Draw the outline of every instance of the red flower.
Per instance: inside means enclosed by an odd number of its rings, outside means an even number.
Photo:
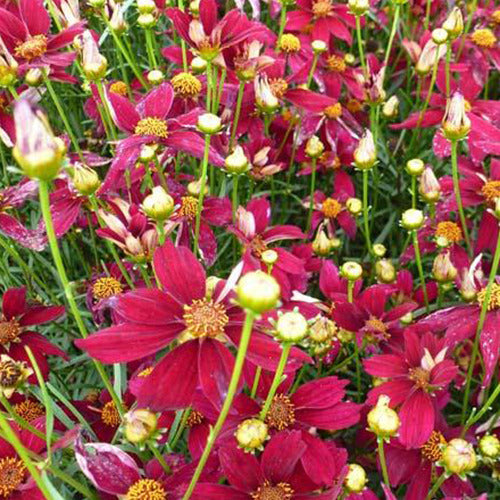
[[[381,394],[389,396],[391,406],[401,406],[399,413],[401,420],[401,426],[399,432],[399,441],[408,448],[420,447],[428,440],[435,426],[435,394],[444,391],[457,374],[458,369],[452,360],[446,359],[447,349],[445,342],[428,332],[420,337],[411,329],[407,329],[405,334],[403,351],[378,355],[364,361],[365,370],[372,376],[381,377],[390,380],[371,390],[368,395],[368,404],[374,404]]]

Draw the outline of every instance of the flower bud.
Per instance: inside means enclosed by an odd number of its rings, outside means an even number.
[[[496,459],[500,457],[500,441],[498,437],[494,435],[484,435],[479,442],[479,449],[483,457],[490,459]]]
[[[259,270],[247,273],[240,279],[236,287],[236,292],[239,303],[242,307],[258,314],[263,313],[272,309],[277,305],[279,300],[281,291],[278,283],[274,277]]]
[[[419,187],[419,192],[423,200],[429,203],[435,203],[439,200],[441,193],[441,188],[439,182],[436,177],[433,171],[430,167],[425,167],[423,174],[420,178]]]
[[[446,19],[442,26],[447,32],[451,40],[458,38],[462,33],[464,28],[463,17],[461,11],[459,7],[454,7]]]
[[[164,81],[165,77],[164,73],[162,71],[158,70],[152,70],[148,72],[147,77],[148,82],[152,84],[153,85],[159,85]]]
[[[305,151],[306,155],[312,158],[319,158],[324,151],[324,145],[322,141],[315,135],[308,139],[306,144]]]
[[[96,171],[84,165],[78,164],[74,168],[74,172],[72,178],[73,184],[76,190],[82,195],[87,196],[95,193],[100,186],[101,182],[98,175]]]
[[[354,158],[354,164],[358,169],[363,170],[371,169],[375,163],[377,157],[375,145],[372,134],[369,130],[365,130],[363,135],[358,144],[358,145],[353,154]]]
[[[17,101],[14,110],[14,117],[16,132],[16,143],[12,152],[14,157],[28,177],[40,180],[48,181],[56,177],[61,167],[65,151],[58,139],[54,135],[44,115],[40,112],[33,109],[26,99]]]
[[[455,438],[448,442],[448,443],[444,448],[442,454],[442,463],[447,473],[452,474],[456,474],[463,477],[466,474],[474,469],[477,464],[476,454],[472,445],[463,439]]]
[[[352,261],[348,261],[343,264],[341,268],[341,275],[350,281],[355,281],[361,278],[363,273],[362,267],[359,263]]]
[[[114,9],[109,23],[111,28],[115,33],[120,34],[124,33],[128,28],[128,26],[124,19],[123,11],[123,7],[118,4]]]
[[[298,343],[306,337],[308,330],[308,324],[306,319],[300,312],[290,311],[279,315],[275,327],[275,336],[283,342],[292,343]]]
[[[451,141],[461,140],[467,136],[471,127],[471,122],[466,113],[465,106],[465,101],[463,95],[456,91],[448,102],[442,124],[442,132],[445,138]]]
[[[98,46],[94,38],[89,30],[85,30],[82,35],[82,67],[86,78],[91,81],[99,80],[105,77],[107,66],[107,60],[104,56],[100,54]]]
[[[365,487],[367,482],[367,478],[365,470],[360,465],[356,464],[349,464],[347,474],[344,480],[344,485],[349,493],[361,493]]]
[[[196,58],[195,56],[191,62],[190,66],[193,73],[198,74],[204,73],[207,67],[207,62],[203,59],[201,57],[197,56]]]
[[[437,45],[444,44],[447,42],[448,38],[448,33],[445,29],[441,28],[436,28],[431,32],[432,39]]]
[[[380,395],[377,402],[376,406],[368,413],[367,418],[369,429],[381,438],[389,438],[396,435],[401,423],[398,414],[394,410],[389,407],[390,399],[387,395]]]
[[[348,0],[348,4],[349,10],[353,15],[357,16],[361,16],[365,14],[369,11],[370,7],[370,5],[369,0]]]
[[[242,147],[237,145],[231,154],[226,157],[225,162],[225,167],[227,171],[232,174],[241,174],[249,170],[249,163],[247,158]]]
[[[151,194],[145,197],[142,204],[142,209],[147,216],[156,221],[163,221],[169,217],[173,211],[174,207],[174,199],[167,193],[163,187],[159,186],[155,186],[152,190]]]
[[[206,134],[210,135],[218,133],[222,127],[222,123],[221,118],[214,114],[210,113],[203,113],[198,118],[197,126],[198,130]]]
[[[265,113],[272,113],[277,110],[280,104],[278,98],[274,94],[266,76],[258,76],[254,81],[255,98],[257,107]]]
[[[386,259],[382,259],[377,261],[375,265],[375,272],[378,280],[382,283],[388,284],[394,282],[396,278],[396,271],[394,266],[390,260]]]
[[[26,73],[24,77],[25,82],[28,86],[32,87],[36,87],[40,85],[41,84],[43,80],[43,76],[42,71],[40,68],[30,68]]]
[[[331,243],[323,228],[319,229],[316,234],[316,235],[312,243],[312,249],[315,254],[322,257],[326,257],[330,253],[331,249]]]
[[[17,361],[5,354],[0,354],[0,394],[6,398],[9,399],[15,391],[25,383],[33,371],[26,363]]]
[[[156,156],[156,151],[154,147],[146,145],[143,145],[140,151],[138,160],[142,163],[147,164],[153,161]]]
[[[350,53],[346,53],[344,56],[344,61],[346,64],[351,66],[355,64],[356,60],[355,56],[354,55]]]
[[[3,41],[0,36],[0,87],[9,87],[14,85],[17,79],[19,66],[17,62],[5,45]]]
[[[452,263],[450,259],[450,255],[449,252],[438,254],[434,260],[432,270],[433,276],[437,282],[442,283],[448,283],[452,281],[457,277],[458,271]]]
[[[264,251],[261,255],[261,261],[268,266],[273,266],[277,261],[279,257],[278,253],[274,250],[270,249]]]
[[[346,201],[346,207],[349,212],[354,216],[359,216],[362,211],[363,207],[362,202],[360,199],[352,197],[353,198],[348,198]]]
[[[153,436],[157,428],[157,422],[158,420],[156,414],[147,409],[135,409],[125,414],[123,419],[124,425],[124,430],[125,438],[130,442],[135,444],[144,442]]]
[[[402,216],[401,223],[402,227],[410,231],[420,229],[423,225],[425,220],[424,215],[422,211],[417,209],[409,209],[404,212]]]
[[[496,218],[499,219],[500,219],[500,197],[496,197],[498,198],[495,198],[495,204],[493,212]]]
[[[385,255],[387,251],[386,247],[382,244],[381,243],[380,243],[373,244],[372,249],[372,250],[375,256],[381,258]]]
[[[413,321],[413,313],[411,312],[409,312],[400,318],[400,322],[404,325],[408,325],[412,323]]]
[[[140,14],[137,19],[137,23],[140,27],[145,29],[149,29],[155,26],[157,22],[157,20],[155,16],[151,13],[143,13],[145,14]]]
[[[447,50],[445,45],[437,45],[431,38],[425,45],[422,51],[416,64],[415,70],[419,76],[423,76],[427,75],[431,70],[435,64],[436,60],[438,61],[443,57]]]
[[[397,96],[393,95],[383,104],[382,109],[382,113],[386,118],[390,119],[395,118],[398,116],[399,108],[399,100]]]
[[[406,166],[405,168],[408,174],[412,176],[417,177],[423,174],[425,168],[425,164],[424,163],[421,159],[417,158],[414,158],[407,161]]]
[[[337,331],[337,327],[335,322],[326,317],[322,316],[318,316],[312,323],[309,328],[308,336],[311,341],[317,343],[325,343],[333,338]]]
[[[322,40],[314,40],[311,44],[312,49],[315,54],[321,54],[327,51],[328,48],[326,43]]]
[[[252,418],[243,421],[239,424],[235,433],[235,437],[238,443],[238,447],[242,449],[246,452],[250,452],[252,453],[258,450],[262,450],[265,441],[269,439],[268,428],[266,423],[256,418]]]
[[[188,194],[192,196],[197,198],[200,196],[201,190],[201,179],[198,179],[198,180],[190,182],[187,187]],[[209,189],[208,185],[205,185],[204,191],[204,195],[208,195]]]
[[[156,11],[156,5],[154,1],[155,0],[137,0],[137,8],[140,14],[143,14],[152,13]]]
[[[477,293],[478,291],[475,285],[473,276],[471,276],[471,273],[466,270],[464,270],[462,277],[459,291],[462,298],[465,302],[474,302],[477,298]]]

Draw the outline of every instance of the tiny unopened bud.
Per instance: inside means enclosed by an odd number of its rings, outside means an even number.
[[[269,249],[264,251],[261,255],[261,261],[268,266],[273,266],[277,261],[279,257],[279,255],[275,250]]]
[[[368,12],[370,8],[370,4],[369,0],[348,0],[348,6],[351,13],[356,16],[360,16],[364,15]]]
[[[440,283],[448,283],[454,280],[457,276],[458,272],[457,270],[451,261],[449,252],[445,252],[436,256],[433,263],[432,273],[434,278]]]
[[[347,209],[352,215],[357,216],[362,212],[363,207],[362,202],[361,200],[357,198],[351,197],[346,200],[346,207]]]
[[[164,73],[160,70],[152,70],[148,72],[147,77],[148,82],[152,84],[153,85],[159,85],[164,81],[165,77]]]
[[[187,187],[188,194],[192,196],[197,198],[200,196],[201,190],[201,179],[198,179],[198,180],[190,182]],[[209,191],[209,187],[206,183],[204,190],[204,195],[207,195]]]
[[[35,87],[39,86],[42,82],[43,81],[43,77],[42,70],[39,68],[31,68],[26,72],[25,77],[25,82],[28,86]]]
[[[344,480],[344,485],[349,493],[361,493],[364,489],[366,485],[367,481],[367,477],[364,468],[357,464],[349,464],[347,474]]]
[[[139,161],[146,164],[154,160],[156,153],[155,148],[152,147],[147,145],[143,145],[140,151],[139,157]]]
[[[322,141],[318,137],[314,135],[308,139],[305,149],[306,154],[311,158],[317,158],[321,156],[324,151],[324,145]]]
[[[446,19],[442,26],[446,30],[448,34],[450,39],[456,39],[462,34],[464,27],[463,17],[461,11],[459,7],[454,7]]]
[[[359,263],[353,261],[349,261],[344,263],[341,267],[341,275],[350,281],[355,281],[361,278],[363,273],[363,269]]]
[[[429,203],[436,203],[439,199],[441,195],[441,188],[439,182],[436,177],[431,167],[426,167],[420,179],[419,186],[419,192],[423,200]]]
[[[154,1],[155,0],[137,0],[137,8],[140,14],[144,14],[151,13],[155,12],[157,9],[156,5]]]
[[[124,425],[124,435],[127,440],[135,444],[144,442],[154,435],[157,428],[157,424],[158,420],[156,414],[147,409],[135,409],[125,414],[123,419]]]
[[[456,474],[463,477],[466,474],[474,469],[477,464],[476,454],[472,445],[463,439],[455,438],[448,442],[443,449],[441,461],[445,469],[448,474]]]
[[[74,171],[72,179],[75,188],[81,195],[87,196],[95,193],[100,186],[101,182],[98,175],[96,171],[84,165],[78,164],[74,166]]]
[[[322,227],[317,233],[312,243],[312,249],[315,254],[319,256],[324,257],[328,256],[331,250],[331,244],[330,240]]]
[[[189,4],[189,9],[192,14],[197,16],[199,14],[200,4],[200,0],[192,0]]]
[[[191,62],[190,66],[193,73],[200,74],[204,73],[207,67],[207,61],[202,58],[198,56],[196,58],[195,56]]]
[[[421,52],[418,60],[416,64],[415,69],[418,75],[422,76],[426,75],[431,72],[432,69],[437,60],[438,61],[443,57],[447,50],[445,45],[437,45],[431,38],[425,45]]]
[[[441,28],[437,28],[432,31],[431,36],[432,34],[432,40],[438,45],[446,43],[448,39],[448,33],[445,29]]]
[[[337,326],[333,321],[326,317],[322,316],[318,316],[309,327],[309,331],[308,336],[311,341],[317,343],[324,343],[332,339],[337,331]]]
[[[210,113],[205,113],[198,116],[197,128],[202,132],[209,135],[215,134],[219,132],[222,127],[222,123],[221,118],[214,114]]]
[[[124,18],[122,5],[118,4],[114,8],[109,24],[113,31],[118,34],[122,34],[129,28]]]
[[[277,110],[280,104],[278,98],[274,94],[269,84],[267,77],[263,76],[261,77],[257,77],[254,81],[255,98],[257,106],[265,113],[272,113]]]
[[[137,19],[137,23],[140,27],[145,29],[149,29],[155,26],[157,22],[157,20],[155,16],[151,13],[143,13],[145,14],[140,14]]]
[[[353,54],[349,53],[346,53],[344,56],[344,61],[347,65],[351,66],[355,64],[356,60],[356,58]]]
[[[380,243],[375,243],[377,244],[373,244],[372,249],[373,252],[376,257],[383,258],[387,251],[386,246]]]
[[[268,427],[266,423],[256,418],[254,418],[245,420],[239,424],[235,433],[235,437],[238,443],[238,447],[242,448],[245,452],[254,452],[258,450],[262,450],[265,442],[269,438]]]
[[[301,313],[293,311],[289,311],[279,315],[275,327],[275,336],[283,342],[292,343],[298,343],[306,337],[308,330],[308,324],[306,318]]]
[[[465,104],[465,100],[462,94],[456,91],[448,102],[442,124],[442,132],[445,138],[451,141],[457,141],[466,137],[471,129],[471,122],[466,113]]]
[[[162,221],[168,218],[174,210],[174,199],[167,193],[163,187],[159,186],[155,186],[152,190],[152,193],[145,197],[142,204],[142,209],[147,216],[156,221]]]
[[[413,321],[413,313],[411,312],[409,312],[400,318],[400,322],[404,325],[410,325]]]
[[[328,48],[326,43],[322,40],[314,40],[311,44],[312,49],[315,54],[321,54],[327,51]]]
[[[393,283],[396,278],[396,270],[394,266],[390,260],[386,259],[382,259],[377,261],[375,265],[375,271],[378,281],[385,284]]]
[[[419,229],[423,226],[425,218],[423,212],[417,209],[409,209],[404,212],[402,216],[401,223],[402,227],[410,231]]]
[[[382,109],[382,113],[386,118],[390,119],[395,118],[398,116],[399,108],[399,98],[395,95],[393,95],[383,104]]]
[[[242,147],[237,145],[232,153],[226,157],[225,162],[225,167],[227,171],[232,174],[241,174],[249,170],[249,163],[247,158]]]
[[[377,402],[376,406],[368,413],[367,418],[368,425],[371,431],[375,433],[379,437],[385,439],[396,435],[401,423],[398,414],[394,410],[389,407],[390,399],[387,395],[380,395]]]
[[[480,439],[479,444],[479,449],[483,457],[490,459],[495,459],[500,457],[500,441],[498,437],[494,435],[485,435]]]
[[[355,166],[361,170],[366,170],[372,168],[375,163],[377,157],[375,145],[371,131],[365,130],[363,135],[359,142],[357,147],[353,153]]]
[[[85,30],[82,35],[82,67],[86,78],[91,81],[103,79],[107,69],[107,59],[99,52],[99,48],[92,34],[89,30]]]
[[[278,303],[281,292],[279,284],[273,276],[269,275],[262,271],[254,271],[244,275],[239,281],[236,287],[236,292],[239,304],[244,308],[259,314],[273,309]]]
[[[473,276],[466,270],[462,273],[462,278],[459,291],[462,298],[465,302],[472,302],[476,300],[478,291],[475,285]]]
[[[425,164],[421,159],[417,158],[414,158],[407,161],[406,166],[405,168],[408,174],[415,177],[421,176],[423,173],[425,168]]]

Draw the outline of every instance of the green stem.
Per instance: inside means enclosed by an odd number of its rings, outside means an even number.
[[[445,63],[445,72],[446,90],[446,94],[447,100],[450,96],[450,76],[451,78],[450,72],[451,52],[452,48],[450,39],[447,42],[447,49]]]
[[[473,0],[472,4],[470,8],[468,18],[463,32],[461,41],[459,49],[456,56],[456,61],[459,61],[462,52],[464,47],[465,41],[467,39],[467,35],[470,29],[476,10],[477,10],[478,0]]]
[[[149,442],[148,443],[148,447],[160,464],[165,472],[168,474],[166,475],[171,475],[172,471],[170,467],[165,460],[163,456],[156,446],[155,447],[155,443]]]
[[[309,89],[311,85],[317,65],[319,57],[319,53],[315,52],[313,58],[312,64],[308,75],[307,84],[307,88]]]
[[[385,457],[384,446],[384,440],[378,436],[377,440],[378,444],[378,451],[380,463],[382,471],[383,477],[384,482],[387,487],[390,488],[390,484],[388,474],[386,461]]]
[[[206,97],[206,111],[209,112],[211,111],[212,89],[212,65],[210,61],[207,61],[207,64],[205,72],[206,72],[206,82],[207,86]]]
[[[255,318],[255,313],[249,310],[247,310],[234,366],[227,393],[225,400],[218,418],[214,426],[210,431],[205,448],[197,466],[187,490],[182,499],[183,500],[188,500],[191,496],[203,470],[228,414],[237,390],[247,351]]]
[[[187,408],[183,411],[181,421],[172,439],[169,443],[170,450],[174,450],[177,443],[180,438],[181,437],[187,422],[189,416],[191,412],[191,408]]]
[[[194,254],[197,255],[199,247],[199,237],[201,218],[201,213],[203,209],[203,205],[207,178],[208,161],[211,137],[211,134],[205,134],[205,142],[204,153],[202,163],[201,176],[200,191],[198,199],[198,204],[195,225],[194,250]]]
[[[366,243],[368,252],[371,254],[372,252],[372,247],[370,235],[369,217],[368,210],[368,176],[369,170],[363,170],[363,217],[365,236]]]
[[[235,112],[234,117],[231,133],[229,145],[229,152],[231,152],[233,148],[234,143],[237,129],[240,116],[242,101],[244,93],[245,83],[244,81],[240,81],[239,86],[238,92]]]
[[[276,52],[278,52],[279,51],[281,38],[283,34],[286,23],[286,18],[287,10],[285,2],[284,1],[281,5],[280,22],[278,35],[276,43]]]
[[[232,216],[233,224],[235,223],[236,219],[236,214],[238,207],[238,191],[239,175],[234,175],[233,177],[232,194]]]
[[[430,17],[430,12],[432,0],[427,0],[426,5],[425,17],[424,24],[424,31],[428,30]]]
[[[429,492],[425,500],[433,500],[436,494],[446,479],[446,474],[443,472],[439,477],[434,484],[432,488]]]
[[[412,175],[411,182],[412,205],[412,208],[415,209],[417,204],[417,191],[416,180],[416,176]]]
[[[359,348],[356,336],[354,338],[354,356],[356,372],[356,377],[357,399],[360,403],[362,398],[361,383],[361,368],[360,355]],[[348,302],[351,303],[353,302],[353,293],[355,281],[351,280],[348,280],[348,286],[347,290]]]
[[[252,399],[255,398],[258,386],[262,371],[262,367],[258,366],[256,370],[251,390],[250,396]]]
[[[311,228],[311,224],[313,211],[314,207],[314,197],[316,178],[316,174],[317,158],[312,158],[311,163],[312,170],[311,174],[310,195],[309,210],[308,208],[307,230],[305,231],[309,232]]]
[[[274,397],[279,386],[282,381],[283,374],[285,369],[288,358],[292,347],[292,343],[288,342],[282,343],[282,351],[278,366],[275,373],[272,383],[261,411],[259,417],[263,421],[265,421],[268,412],[271,406]]]
[[[389,39],[384,59],[384,65],[387,66],[389,60],[390,54],[395,36],[397,29],[399,18],[401,5],[398,3],[395,7],[393,20]]]
[[[149,64],[152,69],[156,69],[157,68],[157,64],[154,47],[153,48],[152,30],[150,29],[146,29],[145,31],[146,45],[148,56],[148,58]]]
[[[429,304],[426,285],[421,258],[421,255],[418,238],[417,231],[412,231],[412,235],[415,253],[415,257],[422,289],[426,311],[429,312]]]
[[[355,17],[356,27],[358,50],[361,64],[365,78],[369,77],[368,76],[368,73],[364,54],[364,50],[362,40],[361,25],[360,20],[360,16],[356,15]]]
[[[22,428],[27,430],[39,438],[45,441],[47,436],[39,430],[34,427],[27,421],[20,416],[16,412],[9,402],[1,392],[0,395],[0,402],[4,407],[11,418]]]

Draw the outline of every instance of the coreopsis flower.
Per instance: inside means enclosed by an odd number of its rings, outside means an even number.
[[[392,407],[401,407],[398,413],[401,420],[401,426],[399,430],[399,441],[408,448],[420,447],[429,439],[434,428],[436,416],[436,396],[446,389],[458,373],[458,368],[452,360],[447,357],[448,349],[445,345],[445,341],[428,332],[419,337],[413,330],[407,329],[404,336],[404,349],[387,354],[376,355],[364,361],[365,370],[371,375],[389,380],[372,389],[368,395],[368,400],[372,405],[380,395],[388,395]]]
[[[3,295],[2,302],[2,309],[0,317],[0,353],[6,354],[14,360],[25,362],[31,366],[25,347],[29,347],[33,353],[35,359],[44,377],[48,377],[49,367],[46,356],[51,355],[66,357],[65,353],[39,333],[33,331],[33,327],[54,321],[64,315],[64,306],[44,306],[28,301],[26,295],[26,287],[8,289]],[[36,377],[32,374],[32,382],[36,381]]]
[[[417,302],[420,306],[424,306],[425,302],[422,287],[418,287],[415,291],[413,277],[410,271],[404,269],[399,271],[398,270],[396,281],[393,286],[394,290],[393,297],[396,303],[402,303],[408,301]],[[437,296],[437,285],[435,281],[426,281],[426,288],[428,300],[430,302],[434,301]]]
[[[246,40],[225,50],[225,58],[229,69],[233,70],[240,81],[251,81],[266,68],[274,64],[275,58],[262,52],[265,45],[260,41],[255,39],[250,41]]]
[[[7,48],[19,64],[19,71],[24,73],[31,68],[49,68],[49,78],[63,81],[74,82],[74,78],[65,73],[64,69],[72,63],[76,56],[75,52],[61,50],[69,46],[77,35],[81,34],[83,30],[83,23],[79,22],[55,35],[50,34],[50,17],[41,0],[24,0],[18,3],[18,10],[15,14],[3,8],[0,8],[0,35]]]
[[[232,290],[238,270],[231,277],[227,284],[222,281],[208,294],[205,271],[190,250],[184,247],[175,247],[168,242],[155,252],[154,271],[164,291],[153,289],[136,290],[119,296],[114,310],[121,317],[122,323],[100,331],[86,339],[76,341],[77,345],[94,357],[106,363],[126,362],[141,359],[157,352],[177,340],[179,345],[161,358],[153,370],[140,385],[137,394],[139,405],[155,410],[189,407],[199,386],[207,397],[216,407],[220,405],[228,385],[234,362],[233,356],[226,344],[238,346],[244,317],[243,311],[231,302]],[[247,356],[251,362],[269,369],[276,368],[280,355],[280,345],[270,337],[253,329]],[[302,351],[294,348],[289,365],[292,370],[309,359]],[[183,377],[179,379],[178,367],[183,367]]]
[[[500,68],[500,45],[498,37],[498,33],[486,27],[479,27],[469,34],[465,45],[466,51],[471,53],[463,56],[473,61],[479,61],[483,64],[489,65],[491,63],[498,71]]]
[[[17,62],[5,45],[3,41],[0,36],[0,87],[8,87],[12,85],[16,82],[18,74],[18,70],[19,66]]]

